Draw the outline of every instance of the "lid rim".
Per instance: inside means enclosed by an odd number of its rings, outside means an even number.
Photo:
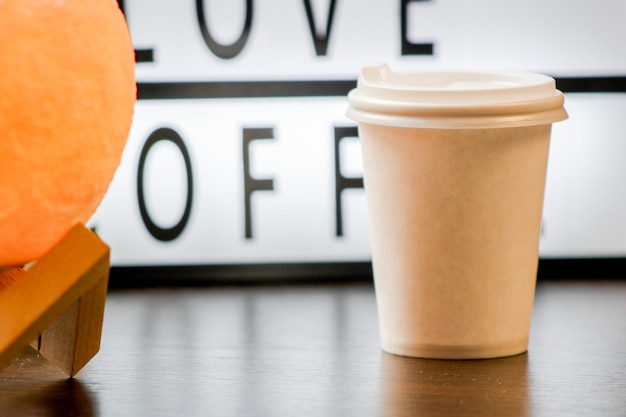
[[[525,72],[456,71],[399,73],[393,72],[386,64],[373,64],[362,68],[357,85],[348,95],[349,109],[346,116],[357,121],[370,122],[388,125],[398,125],[418,127],[436,125],[445,128],[452,125],[490,127],[515,124],[527,125],[556,122],[568,118],[564,106],[564,94],[556,88],[555,80],[547,75]]]
[[[395,127],[434,129],[475,129],[496,128],[517,127],[550,124],[568,119],[567,112],[563,108],[544,111],[536,113],[516,114],[506,114],[495,117],[489,115],[482,117],[435,117],[429,116],[425,117],[389,115],[378,113],[363,112],[352,108],[347,113],[348,117],[360,123],[381,125]]]
[[[402,102],[361,96],[355,88],[348,96],[349,104],[354,108],[366,112],[386,114],[419,115],[427,115],[441,117],[456,115],[467,117],[508,114],[526,114],[563,108],[564,96],[560,91],[556,90],[553,96],[542,99],[530,101],[513,101],[501,104],[485,103],[474,105],[451,103],[447,104],[443,103],[428,104],[419,102]]]

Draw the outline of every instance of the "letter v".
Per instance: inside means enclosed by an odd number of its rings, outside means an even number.
[[[303,0],[305,5],[309,26],[314,43],[317,56],[325,56],[327,51],[328,41],[331,31],[333,20],[336,3],[336,0],[330,0],[328,11],[327,22],[325,34],[320,35],[317,30],[312,8],[311,4],[311,0]]]

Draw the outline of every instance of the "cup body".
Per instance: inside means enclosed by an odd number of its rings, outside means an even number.
[[[544,191],[551,129],[551,122],[567,117],[552,84],[539,91],[524,92],[527,103],[504,91],[510,87],[501,81],[484,89],[479,80],[489,80],[489,74],[455,84],[429,74],[438,84],[433,87],[420,85],[416,90],[426,90],[425,103],[402,94],[403,88],[413,94],[418,83],[406,76],[381,82],[383,94],[362,79],[351,99],[350,116],[358,121],[363,157],[364,182],[370,222],[373,268],[382,346],[385,351],[399,355],[447,359],[471,359],[509,356],[527,351],[536,279]],[[442,96],[436,93],[439,85],[460,86],[458,93],[445,86]],[[481,103],[485,97],[496,97],[495,102]]]
[[[527,348],[538,261],[538,247],[551,125],[465,130],[421,129],[362,124],[359,131],[363,154],[364,176],[371,232],[373,267],[383,350],[407,356],[462,359],[507,356],[524,352]]]

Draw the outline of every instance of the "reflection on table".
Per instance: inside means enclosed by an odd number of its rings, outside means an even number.
[[[67,380],[32,351],[15,360],[12,366],[0,373],[0,416],[37,415],[128,416],[215,415],[225,416],[252,415],[289,416],[293,415],[428,416],[484,416],[620,415],[626,406],[626,282],[541,282],[537,292],[529,353],[503,359],[468,361],[448,361],[407,358],[382,353],[379,346],[375,300],[372,285],[270,286],[112,291],[108,299],[102,348],[100,354],[73,380]]]

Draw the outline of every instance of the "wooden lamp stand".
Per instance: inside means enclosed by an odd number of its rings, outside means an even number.
[[[48,254],[27,267],[0,271],[0,369],[5,367],[29,345],[36,349],[53,364],[71,378],[99,351],[110,266],[108,246],[100,240],[96,234],[81,225],[76,225]]]

